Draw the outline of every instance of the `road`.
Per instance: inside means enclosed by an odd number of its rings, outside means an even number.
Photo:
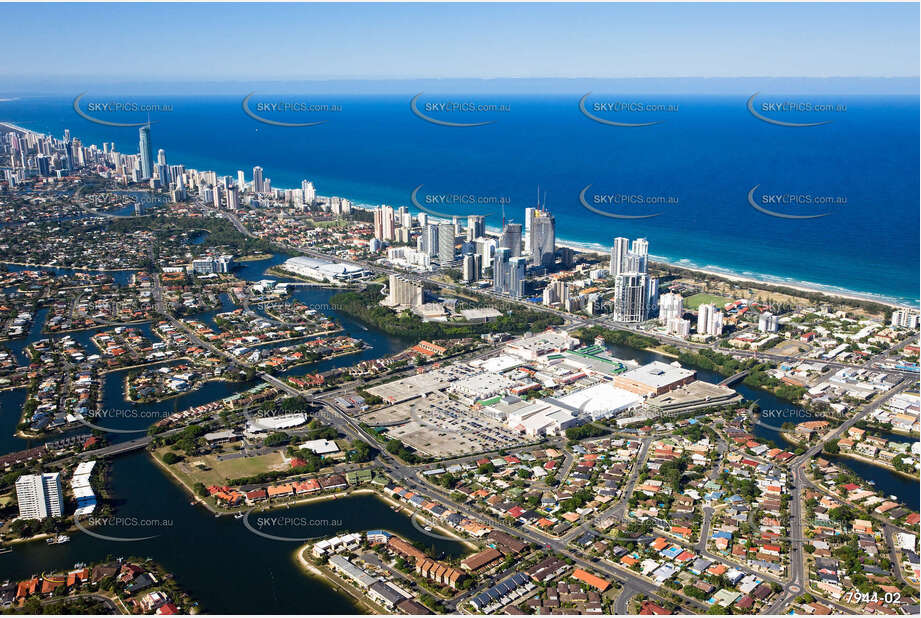
[[[625,586],[615,600],[613,606],[613,615],[628,615],[628,610],[629,602],[637,593],[631,588]]]
[[[461,513],[477,520],[486,521],[495,528],[565,556],[581,567],[601,573],[624,584],[629,590],[665,602],[658,594],[658,586],[634,573],[602,562],[590,561],[569,549],[567,541],[578,535],[588,524],[584,524],[564,538],[558,539],[525,529],[514,527],[452,500],[449,494],[441,488],[427,483],[416,476],[417,471],[381,449],[380,462],[395,481],[431,498],[436,497]],[[806,581],[802,543],[803,524],[801,499],[804,480],[802,466],[821,450],[821,442],[794,462],[794,491],[791,510],[791,576],[787,582],[760,574],[761,579],[784,586],[784,591],[766,611],[770,613],[779,613],[802,591]],[[557,315],[565,320],[567,329],[595,325],[629,331],[653,337],[660,341],[690,349],[713,349],[712,346],[676,340],[645,331],[636,325],[619,323],[607,319],[574,315],[549,307],[498,295],[488,290],[476,290],[481,294],[508,303],[515,303]],[[260,378],[289,394],[302,397],[331,411],[329,419],[343,434],[361,439],[379,449],[381,444],[334,403],[309,395],[272,376],[260,373]],[[620,501],[607,512],[622,516],[652,439],[646,438]],[[154,298],[158,308],[173,324],[187,332],[193,341],[212,350],[236,364],[245,366],[238,360],[202,341],[164,309],[158,279],[154,277]],[[404,273],[367,262],[344,259],[303,247],[284,247],[316,257],[356,264],[378,274]],[[834,439],[905,386],[892,390],[828,435],[825,440]],[[705,551],[712,512],[705,509],[705,519],[700,541],[692,548],[710,559],[724,560]],[[744,351],[732,351],[735,356],[750,356],[778,362],[791,361],[794,357]],[[409,275],[420,281],[445,288],[466,288],[422,275]],[[254,237],[234,213],[223,212],[236,229],[248,237]],[[700,613],[708,607],[696,600],[684,597],[682,612],[692,607]],[[818,360],[826,366],[842,368],[855,365]],[[843,613],[850,613],[847,608],[825,601]],[[628,597],[616,601],[625,610]]]
[[[821,445],[817,445],[802,456],[793,468],[794,492],[791,509],[791,535],[794,539],[791,545],[791,575],[788,582],[758,574],[766,580],[784,586],[784,591],[768,609],[768,613],[779,613],[802,591],[806,581],[802,543],[803,524],[801,499],[803,482],[801,466],[821,449]],[[499,296],[487,290],[476,290],[487,296],[495,297],[505,302],[516,302],[532,309],[544,311],[558,315],[567,321],[567,330],[582,326],[596,325],[628,331],[656,338],[661,343],[668,343],[692,350],[715,349],[715,345],[696,344],[647,332],[635,324],[625,324],[602,318],[576,316],[553,308]],[[512,529],[499,522],[490,522],[501,529],[547,547],[576,559],[566,546],[567,542],[585,530],[586,523],[559,540],[535,535],[518,529]],[[588,563],[578,558],[584,566],[602,571],[618,580],[628,582],[641,592],[652,592],[656,587],[635,575],[630,576],[595,563]],[[363,261],[346,260],[302,247],[289,248],[321,258],[350,262],[380,274],[390,274],[399,271]],[[701,538],[693,548],[710,559],[723,560],[706,552],[706,543],[713,512],[705,509]],[[777,362],[794,361],[798,358],[754,351],[732,350],[734,356],[755,358]],[[898,391],[890,391],[886,397],[860,412],[825,439],[833,439]],[[610,513],[617,515],[623,513],[640,467],[638,463],[633,472],[621,499]],[[421,487],[406,474],[406,467],[392,462],[393,471],[401,481],[417,490]],[[427,276],[409,275],[417,280],[447,288],[459,287]],[[224,213],[243,235],[252,236],[235,214]],[[821,364],[834,368],[854,367],[859,365],[816,360]],[[429,486],[455,507],[459,506],[437,488]],[[644,461],[649,442],[646,442],[637,461]],[[831,603],[838,610],[848,614],[847,608]],[[890,375],[900,375],[890,370],[881,370]],[[483,519],[482,513],[467,513]],[[725,453],[725,444],[721,444],[721,451]],[[372,438],[364,434],[363,439]],[[866,364],[873,362],[871,357]],[[737,375],[729,379],[741,377]]]
[[[641,324],[614,321],[611,317],[602,317],[578,315],[537,303],[498,294],[489,289],[477,289],[476,293],[506,303],[518,304],[536,311],[541,311],[555,315],[565,320],[567,331],[580,327],[597,326],[631,332],[656,339],[659,344],[669,344],[692,351],[708,349],[722,353],[728,352],[719,347],[719,342],[708,344],[694,343],[679,338],[645,330]],[[277,243],[282,249],[306,254],[316,258],[341,262],[363,267],[371,272],[383,275],[396,274],[432,285],[457,291],[470,290],[466,285],[449,283],[433,277],[383,266],[366,260],[350,259],[317,251],[308,247],[288,245]],[[779,363],[803,360],[800,355],[782,355],[750,350],[730,350],[733,356],[754,358]],[[847,368],[867,368],[886,354],[881,354],[869,357],[862,363],[844,363],[830,360],[816,359],[808,359],[812,362],[836,369]],[[236,213],[228,211],[220,211],[221,215],[228,219],[241,234],[250,238],[258,238],[240,220]],[[902,376],[906,374],[894,369],[878,368],[877,370],[891,376]]]
[[[785,584],[785,592],[771,606],[768,613],[780,613],[783,608],[803,592],[808,582],[808,576],[806,572],[806,556],[803,548],[804,542],[805,523],[803,519],[803,489],[807,486],[816,487],[806,476],[804,467],[821,452],[825,443],[838,438],[857,422],[878,408],[894,396],[907,388],[912,382],[900,380],[894,387],[862,409],[836,428],[830,431],[791,463],[793,482],[790,504],[790,524],[791,548],[790,565],[791,577]],[[840,611],[851,613],[851,610],[823,599],[824,603],[831,605]]]
[[[567,544],[584,534],[591,529],[592,525],[601,518],[611,516],[622,519],[627,505],[641,470],[645,462],[649,447],[653,440],[652,436],[643,439],[633,467],[631,473],[624,486],[619,500],[608,508],[598,512],[590,519],[586,521],[562,537],[563,541]],[[567,477],[560,476],[561,481]]]
[[[46,606],[67,601],[76,598],[91,598],[103,603],[111,612],[114,615],[119,615],[123,613],[112,599],[101,594],[89,593],[83,593],[79,594],[72,594],[67,596],[46,598],[41,601],[41,605]]]

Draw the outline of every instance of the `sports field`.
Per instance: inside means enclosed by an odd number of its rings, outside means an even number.
[[[728,301],[729,303],[731,299],[710,294],[703,293],[699,293],[688,297],[683,300],[684,308],[691,310],[697,310],[698,307],[703,304],[715,304],[720,310]]]

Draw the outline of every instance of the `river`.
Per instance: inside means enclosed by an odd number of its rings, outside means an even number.
[[[350,598],[329,588],[325,583],[303,573],[295,562],[294,550],[303,543],[268,540],[247,531],[242,521],[227,517],[218,519],[200,507],[189,505],[189,496],[160,470],[144,451],[112,459],[111,482],[117,514],[123,525],[105,525],[104,533],[111,536],[134,537],[157,535],[153,539],[130,542],[96,539],[76,531],[68,545],[22,544],[0,558],[0,580],[23,578],[43,571],[65,569],[78,562],[91,562],[119,556],[153,557],[173,573],[182,586],[210,613],[239,614],[347,614],[359,611]],[[286,518],[295,525],[273,527],[271,534],[296,538],[329,536],[338,532],[384,528],[412,540],[418,540],[446,555],[459,555],[465,550],[460,543],[432,538],[419,532],[404,515],[394,513],[384,501],[368,495],[311,504],[265,514]],[[144,416],[118,420],[119,429],[141,429],[170,412],[206,403],[253,386],[257,382],[245,383],[208,382],[201,388],[171,400],[152,404],[130,404],[123,399],[123,371],[108,373],[103,386],[103,408],[143,410]],[[340,321],[348,334],[363,340],[371,347],[361,353],[293,369],[292,373],[316,372],[390,354],[405,348],[410,342],[389,336],[370,325],[362,325],[328,306],[334,290],[302,286],[292,296]],[[27,447],[26,441],[12,437],[25,395],[24,389],[0,392],[0,450],[5,453]],[[918,509],[916,484],[869,465],[865,478],[873,479],[884,492],[896,494],[912,508]],[[278,254],[267,260],[241,263],[235,274],[250,281],[268,278],[264,271],[287,257]],[[758,400],[763,409],[796,409],[769,394],[740,385],[735,388],[746,398]],[[673,360],[657,354],[614,345],[610,349],[615,356],[641,362]],[[783,444],[778,432],[758,426],[756,435]],[[698,371],[700,379],[717,383],[723,378],[714,372]],[[89,337],[93,330],[72,335],[92,352]],[[39,338],[44,309],[26,340]],[[140,434],[108,434],[111,441],[127,440]],[[194,316],[213,325],[213,311]],[[21,353],[27,340],[7,344]],[[221,312],[233,307],[223,295]],[[901,485],[891,487],[883,479],[888,476]],[[139,326],[150,337],[150,325]]]

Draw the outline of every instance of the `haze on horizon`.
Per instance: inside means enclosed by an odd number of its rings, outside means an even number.
[[[919,74],[918,3],[719,4],[112,4],[5,4],[4,61],[0,76],[9,88],[40,84],[140,82],[157,83],[260,81],[542,78],[573,79],[650,78],[829,77],[916,78]]]

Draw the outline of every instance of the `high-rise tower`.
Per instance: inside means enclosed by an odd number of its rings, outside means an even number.
[[[150,125],[148,124],[139,128],[139,151],[141,167],[141,175],[142,179],[150,179],[153,175],[153,161],[152,148],[150,140]]]

